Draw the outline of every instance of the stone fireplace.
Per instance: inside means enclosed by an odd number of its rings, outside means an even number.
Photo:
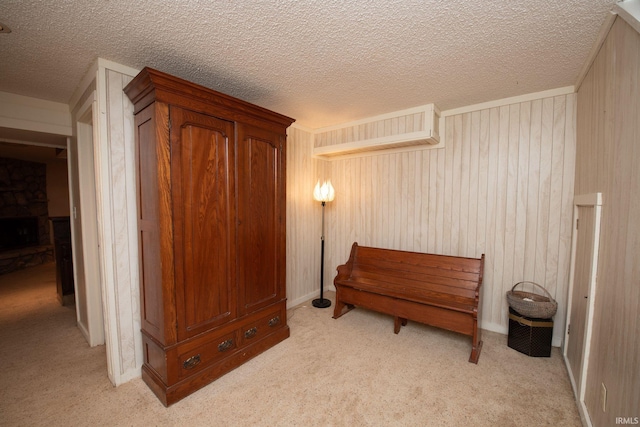
[[[39,245],[39,236],[38,217],[31,217],[5,218],[0,218],[0,251],[5,251]]]
[[[7,158],[0,158],[0,274],[31,266],[53,261],[53,251],[50,238],[50,228],[48,218],[48,205],[46,185],[46,164]]]

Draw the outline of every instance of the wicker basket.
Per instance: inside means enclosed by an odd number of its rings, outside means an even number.
[[[548,292],[545,288],[533,282],[518,282],[512,287],[511,291],[507,291],[507,299],[509,306],[522,315],[531,318],[547,319],[552,317],[557,311],[557,303]],[[530,284],[542,290],[545,295],[522,291],[515,291],[516,287],[525,284]]]

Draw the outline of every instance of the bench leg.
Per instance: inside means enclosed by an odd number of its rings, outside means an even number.
[[[336,299],[333,318],[336,319],[340,317],[354,308],[354,305],[350,304],[343,303],[343,302],[339,300],[338,296],[336,294]]]
[[[469,361],[469,362],[477,364],[478,362],[483,343],[483,341],[479,341],[479,343],[475,346],[473,346]]]
[[[470,357],[469,362],[477,364],[479,358],[483,343],[481,339],[481,334],[479,329],[477,326],[477,319],[474,323],[474,327],[472,339],[472,349]]]
[[[401,328],[401,326],[406,326],[407,324],[407,319],[395,316],[394,319],[394,333],[397,334],[398,334]]]

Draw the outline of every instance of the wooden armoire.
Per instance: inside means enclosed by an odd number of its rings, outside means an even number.
[[[134,105],[135,125],[142,331],[144,355],[142,377],[166,407],[170,405],[287,338],[290,332],[286,320],[285,255],[286,130],[292,119],[246,102],[146,67],[124,89]]]

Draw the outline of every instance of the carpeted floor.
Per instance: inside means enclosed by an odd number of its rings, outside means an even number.
[[[581,426],[580,420],[560,350],[554,347],[551,358],[531,358],[508,348],[506,335],[483,332],[484,345],[478,366],[468,362],[470,338],[410,322],[395,336],[392,318],[357,308],[337,320],[332,319],[332,309],[317,309],[306,303],[289,311],[290,338],[206,387],[168,408],[164,407],[139,378],[115,389],[106,376],[106,358],[104,347],[89,348],[76,326],[74,309],[60,306],[56,300],[53,264],[0,276],[0,426],[469,426]]]

